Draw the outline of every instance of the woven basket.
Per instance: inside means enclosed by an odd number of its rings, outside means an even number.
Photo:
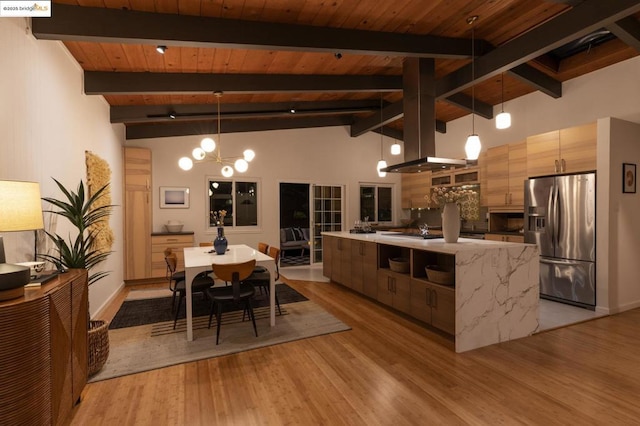
[[[410,268],[409,259],[405,258],[389,258],[389,266],[391,271],[402,273],[408,273]]]
[[[447,269],[441,266],[437,265],[430,265],[425,267],[425,271],[427,276],[427,279],[435,283],[446,285],[453,285],[455,281],[455,275],[453,270]]]
[[[101,320],[89,320],[88,341],[88,375],[90,376],[96,374],[104,365],[109,355],[109,339],[108,332],[109,322]]]

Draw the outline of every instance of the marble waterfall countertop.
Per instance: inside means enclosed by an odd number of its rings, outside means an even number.
[[[404,247],[415,250],[424,250],[455,255],[455,342],[456,352],[461,352],[497,343],[531,335],[538,329],[539,281],[539,250],[535,244],[528,244],[461,238],[455,243],[447,243],[442,239],[427,240],[414,236],[392,235],[386,231],[367,234],[354,234],[347,232],[322,232],[323,235]]]

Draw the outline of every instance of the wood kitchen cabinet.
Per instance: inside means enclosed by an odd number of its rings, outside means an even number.
[[[583,172],[596,170],[597,152],[597,123],[592,123],[584,125],[553,131],[527,138],[527,173],[529,177],[559,174]]]
[[[167,267],[164,254],[165,249],[170,248],[176,254],[177,260],[177,270],[184,270],[184,248],[194,246],[194,235],[192,231],[189,233],[155,233],[151,234],[151,254],[152,260],[151,277],[156,278],[164,278],[166,275]]]
[[[151,240],[150,236],[152,227],[151,158],[151,152],[148,148],[125,147],[123,151],[124,159],[124,245],[124,279],[129,280],[150,278],[151,274]]]
[[[375,299],[377,296],[377,244],[373,242],[359,241],[351,241],[351,288],[370,297]]]
[[[485,236],[485,240],[500,241],[505,242],[524,243],[524,236],[522,235],[511,235],[491,233],[486,233]]]
[[[324,255],[323,264],[323,274],[335,282],[346,286],[352,288],[351,279],[351,248],[352,240],[338,237],[323,236],[323,251]]]
[[[430,197],[431,189],[431,170],[418,173],[404,173],[402,176],[402,185],[401,208],[426,208],[430,207],[430,200],[423,198],[428,194]]]
[[[405,274],[392,271],[388,269],[379,269],[377,283],[378,283],[377,294],[377,300],[382,303],[394,308],[405,313],[409,314],[411,310],[411,293],[410,278],[409,274]]]
[[[486,182],[487,204],[490,207],[505,207],[522,209],[524,205],[524,182],[527,177],[527,142],[524,141],[516,143],[503,145],[487,149],[486,160],[487,179]]]
[[[450,334],[455,334],[455,288],[444,286],[429,282],[425,279],[411,279],[410,283],[411,287],[411,299],[410,314],[414,317],[422,321]]]

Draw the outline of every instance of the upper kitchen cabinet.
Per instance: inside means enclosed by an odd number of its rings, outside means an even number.
[[[485,161],[487,177],[486,182],[487,205],[491,208],[499,208],[522,209],[524,205],[524,180],[526,179],[527,163],[527,141],[520,142],[488,148]]]
[[[527,138],[527,173],[528,177],[592,171],[596,169],[597,123],[591,123],[585,125],[559,130],[533,136]]]
[[[412,208],[429,208],[429,200],[423,198],[427,195],[430,195],[431,189],[431,177],[432,173],[429,171],[424,171],[419,173],[406,173],[402,174],[402,194],[401,198],[402,202],[401,207],[409,209]]]

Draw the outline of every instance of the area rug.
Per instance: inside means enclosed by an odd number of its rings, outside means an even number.
[[[137,326],[154,323],[173,321],[175,313],[171,311],[172,301],[171,293],[169,291],[169,297],[153,297],[146,299],[142,299],[137,296],[132,299],[127,298],[120,308],[111,322],[109,328],[114,329]],[[276,284],[276,291],[281,307],[286,304],[290,303],[294,303],[307,300],[308,299],[292,288],[283,283]],[[201,294],[195,294],[192,300],[193,317],[204,316],[209,314],[210,304]],[[253,303],[253,307],[261,307],[269,305],[268,294],[258,292]],[[183,301],[178,318],[182,319],[186,318],[186,309]],[[156,296],[156,293],[149,293],[149,296]]]
[[[95,375],[90,378],[89,383],[156,369],[178,364],[216,357],[331,333],[349,330],[351,328],[327,312],[314,302],[308,301],[286,304],[286,315],[276,316],[276,327],[270,327],[268,315],[269,307],[263,307],[256,310],[258,337],[254,336],[253,327],[249,321],[241,321],[241,311],[224,314],[220,337],[220,345],[215,345],[216,327],[207,328],[208,317],[194,318],[194,341],[188,343],[184,329],[184,320],[179,321],[180,330],[173,332],[173,322],[152,324],[118,329],[109,331],[110,347],[109,357],[103,368]],[[163,328],[172,330],[167,333],[157,333]]]
[[[297,255],[288,255],[286,254],[280,258],[280,267],[284,268],[285,267],[295,266],[308,265],[310,264],[310,259],[309,254],[301,255],[303,256]]]

